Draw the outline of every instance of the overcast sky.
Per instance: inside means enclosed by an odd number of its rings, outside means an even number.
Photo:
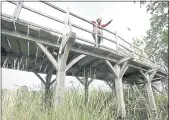
[[[106,28],[114,32],[115,31],[126,40],[130,42],[132,42],[132,38],[140,37],[145,35],[146,31],[149,27],[149,20],[150,16],[147,12],[146,14],[146,10],[144,7],[140,8],[139,2],[134,3],[132,2],[50,2],[53,4],[61,8],[66,10],[67,7],[69,7],[70,11],[89,20],[95,20],[99,17],[103,17],[103,23],[105,23],[111,19],[112,17],[113,19],[112,23]],[[3,87],[8,88],[12,88],[10,89],[17,88],[13,85],[20,85],[18,86],[25,85],[30,86],[34,85],[36,86],[41,84],[40,80],[32,73],[23,72],[12,70],[2,69],[2,83]],[[60,24],[55,21],[49,20],[48,19],[35,14],[26,10],[22,9],[21,13],[19,17],[20,18],[38,24],[61,31],[63,30],[63,25]],[[30,7],[57,18],[64,20],[65,16],[65,15],[42,3],[38,2],[25,2],[24,5],[26,5]],[[2,13],[5,13],[11,15],[13,14],[15,7],[14,5],[6,2],[2,2]],[[88,29],[92,31],[92,25],[89,24],[77,19],[72,17],[71,19],[72,23],[76,24],[84,28]],[[89,34],[73,28],[73,31],[75,31],[77,35],[86,39],[93,41],[93,37]],[[75,86],[79,86],[79,82],[73,77],[67,77],[66,80],[66,87],[70,87],[72,84],[71,80],[73,82]],[[102,86],[102,88],[106,86],[104,82],[98,81],[94,81],[91,86],[96,87]],[[112,47],[115,49],[113,44],[106,41],[105,40],[102,44],[106,45],[107,46]],[[105,32],[104,35],[110,39],[114,39],[114,36],[111,35]],[[131,28],[130,32],[127,28]],[[53,78],[55,77],[54,75]]]

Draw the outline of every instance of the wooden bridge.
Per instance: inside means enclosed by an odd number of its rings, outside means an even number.
[[[33,72],[37,75],[44,84],[49,91],[50,86],[54,85],[55,90],[55,94],[54,98],[57,105],[61,104],[61,98],[63,94],[64,90],[65,76],[74,76],[84,85],[86,93],[88,91],[88,87],[91,82],[95,79],[97,79],[109,82],[114,83],[117,94],[117,99],[119,102],[119,113],[122,117],[126,117],[126,113],[123,92],[122,83],[129,84],[145,85],[147,89],[150,105],[153,111],[157,111],[155,102],[152,90],[152,83],[158,81],[167,77],[167,73],[168,69],[165,65],[153,56],[148,58],[135,51],[143,51],[138,48],[130,43],[126,41],[115,32],[105,29],[103,29],[103,32],[107,32],[115,36],[113,39],[106,38],[106,36],[101,36],[105,41],[109,41],[116,45],[115,49],[102,45],[97,45],[96,43],[81,37],[81,35],[73,32],[73,28],[77,28],[80,30],[93,34],[91,31],[71,23],[70,16],[73,16],[87,23],[92,25],[92,23],[88,20],[72,13],[67,8],[67,11],[57,7],[52,4],[47,2],[42,2],[45,4],[65,14],[65,21],[59,20],[59,17],[56,18],[38,11],[23,4],[23,2],[9,2],[17,6],[12,16],[5,14],[1,14],[1,66],[4,68],[14,69]],[[20,19],[19,16],[21,9],[25,9],[38,14],[47,18],[63,24],[65,28],[64,32],[38,25],[34,23]],[[39,74],[40,73],[47,74],[46,80],[42,79]],[[126,43],[131,47],[126,47],[119,42],[120,40]],[[52,80],[51,79],[52,74],[56,75],[56,79]],[[87,102],[88,93],[85,94]]]

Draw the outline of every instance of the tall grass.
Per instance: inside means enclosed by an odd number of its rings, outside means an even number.
[[[116,120],[117,116],[117,103],[114,90],[113,92],[100,91],[94,90],[90,91],[89,96],[89,101],[87,105],[85,107],[84,102],[84,96],[82,92],[77,90],[77,89],[66,90],[64,97],[63,105],[61,107],[57,108],[52,108],[49,110],[45,110],[43,104],[43,94],[42,92],[24,91],[15,91],[3,90],[2,99],[2,119],[5,120]],[[146,94],[147,93],[143,90],[138,90],[137,87],[132,91],[130,88],[125,89],[124,92],[127,115],[128,120],[153,120],[152,117],[152,112],[151,114],[149,103]],[[158,119],[161,120],[167,120],[168,118],[168,98],[165,96],[155,94],[156,102],[158,110]]]

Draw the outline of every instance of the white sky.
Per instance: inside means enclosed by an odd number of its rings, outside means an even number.
[[[146,14],[146,10],[144,7],[140,8],[139,2],[134,3],[132,2],[77,2],[52,2],[50,3],[54,4],[59,7],[66,10],[67,7],[69,7],[71,12],[72,12],[89,20],[95,20],[99,17],[103,17],[103,23],[105,23],[111,19],[112,17],[113,19],[112,23],[106,28],[112,31],[116,30],[118,34],[126,40],[130,42],[132,42],[132,38],[144,36],[146,31],[149,27],[149,20],[150,16],[147,12]],[[24,72],[13,70],[2,69],[2,84],[4,88],[10,88],[12,89],[16,87],[13,85],[20,85],[18,86],[25,85],[30,86],[34,85],[36,86],[41,84],[40,80],[32,73]],[[55,21],[53,21],[35,14],[26,10],[22,9],[21,13],[19,17],[19,18],[38,24],[61,31],[63,30],[63,25],[60,24]],[[49,7],[42,3],[36,2],[25,2],[24,4],[30,7],[57,18],[64,20],[64,14],[57,11]],[[3,1],[2,6],[2,13],[6,13],[7,14],[12,15],[15,8],[15,6],[9,3]],[[77,19],[73,17],[71,19],[72,23],[73,23],[82,27],[88,29],[92,31],[92,25],[89,24]],[[86,39],[93,41],[92,35],[73,28],[73,31],[75,31],[77,35]],[[72,83],[71,82],[72,80],[75,86],[79,86],[79,82],[73,77],[66,77],[66,87],[70,87]],[[101,81],[97,81],[97,80],[93,82],[91,86],[98,88],[99,86],[103,88],[103,87],[107,86]],[[101,44],[111,47],[115,49],[114,45],[107,41],[105,41]],[[104,36],[114,40],[114,36],[111,35],[105,32],[104,31]],[[128,31],[127,27],[129,27],[132,31]]]

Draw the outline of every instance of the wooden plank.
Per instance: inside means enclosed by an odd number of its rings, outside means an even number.
[[[105,60],[97,60],[99,61],[94,61],[96,62],[92,63],[91,67],[96,67],[104,61]]]
[[[22,24],[17,22],[15,23],[16,27],[16,30],[23,33],[27,34],[28,32],[28,25]]]
[[[34,27],[33,29],[33,27],[29,27],[29,35],[37,37],[39,37],[40,31],[40,30]]]
[[[1,23],[2,27],[1,25],[2,28],[6,28],[12,31],[15,30],[14,25],[14,23],[13,22],[9,20],[1,19]]]
[[[50,33],[47,31],[40,29],[40,37],[45,39],[50,40],[51,38],[51,33]]]

